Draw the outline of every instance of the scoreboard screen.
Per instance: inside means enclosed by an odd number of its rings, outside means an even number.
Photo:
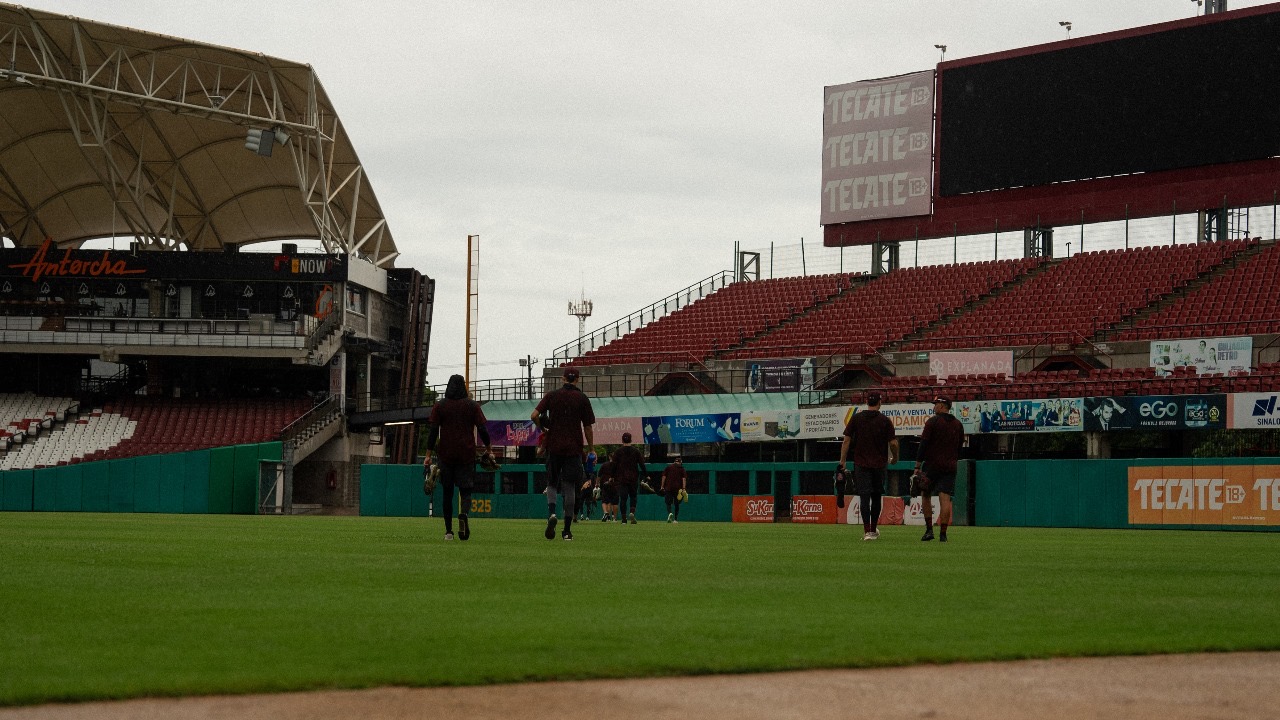
[[[1268,12],[1133,36],[940,67],[937,106],[937,197],[1265,159],[1280,156],[1280,13]]]

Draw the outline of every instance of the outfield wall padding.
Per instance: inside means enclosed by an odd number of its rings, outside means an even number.
[[[976,462],[975,493],[975,524],[983,526],[1135,529],[1139,528],[1280,531],[1280,525],[1246,525],[1130,524],[1129,519],[1129,471],[1131,467],[1172,467],[1209,468],[1227,465],[1276,465],[1276,460],[1263,458],[1205,458],[1198,459],[1046,460],[982,461]]]
[[[256,513],[260,463],[281,462],[282,446],[278,441],[171,454],[109,460],[46,468],[0,471],[0,511],[73,512],[138,512],[188,514],[252,514]]]

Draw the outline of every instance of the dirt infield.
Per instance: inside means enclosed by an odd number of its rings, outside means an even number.
[[[1044,660],[861,670],[831,670],[768,674],[546,683],[462,688],[384,688],[368,690],[143,700],[1,709],[0,720],[148,720],[160,718],[286,720],[449,718],[552,719],[583,717],[731,720],[869,717],[878,720],[956,718],[979,720],[1056,717],[1143,720],[1212,719],[1276,717],[1280,703],[1280,653],[1238,653]]]

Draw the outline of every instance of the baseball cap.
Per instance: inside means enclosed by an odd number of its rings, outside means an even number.
[[[632,435],[628,432],[623,432],[622,439],[623,443],[630,443],[632,440]]]
[[[938,396],[932,401],[935,403],[943,403],[949,410],[952,406],[952,401],[944,396]]]
[[[563,371],[563,378],[567,381],[572,382],[578,379],[580,376],[578,369],[573,367],[566,367]]]
[[[867,405],[872,406],[879,405],[881,401],[881,395],[877,392],[872,392],[867,395]]]

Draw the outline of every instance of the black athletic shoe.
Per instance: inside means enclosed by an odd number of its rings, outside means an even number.
[[[555,536],[555,531],[557,524],[557,518],[554,514],[549,517],[547,526],[544,535],[547,540],[553,540]]]
[[[932,530],[927,530],[922,537],[920,541],[930,541],[934,540],[934,535]]]
[[[948,542],[947,534],[943,533],[938,538],[939,542]]]
[[[468,540],[470,536],[468,515],[464,513],[458,516],[459,526],[458,538],[462,541]]]

